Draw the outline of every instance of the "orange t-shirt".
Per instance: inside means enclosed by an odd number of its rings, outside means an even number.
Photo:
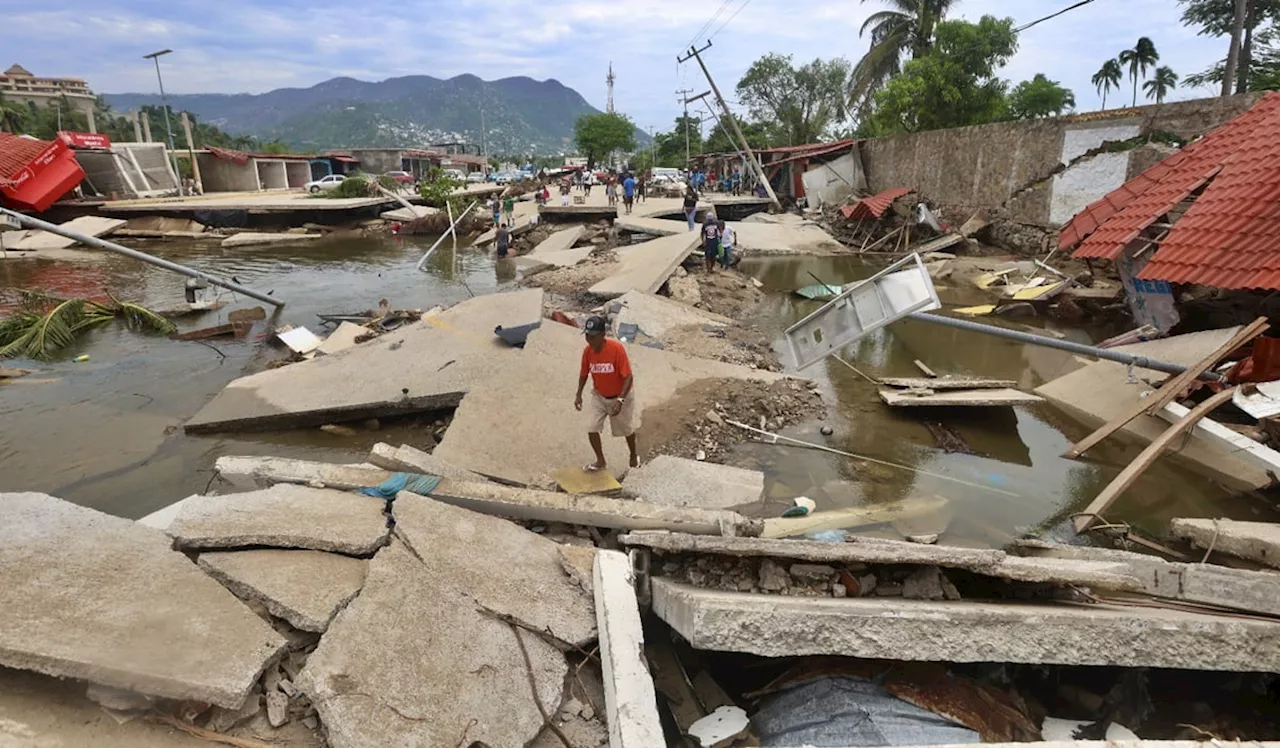
[[[632,374],[628,356],[622,343],[614,339],[606,339],[600,351],[596,352],[589,344],[584,347],[581,364],[580,377],[591,375],[595,390],[605,398],[615,398],[621,394],[624,380]]]

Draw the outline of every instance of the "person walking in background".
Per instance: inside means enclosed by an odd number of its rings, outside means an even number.
[[[683,202],[683,209],[687,220],[689,231],[694,231],[696,226],[696,215],[698,196],[691,185],[686,191]]]
[[[733,259],[733,247],[736,240],[736,234],[731,226],[721,219],[718,223],[720,234],[720,260],[722,269],[728,270],[731,267]]]
[[[713,213],[708,211],[704,218],[703,232],[705,269],[709,274],[714,271],[715,265],[718,259],[720,248],[720,224]]]
[[[622,183],[624,208],[626,214],[631,214],[633,207],[635,197],[636,185],[636,181],[634,177],[628,174]]]
[[[584,172],[583,179],[583,186],[584,196],[590,197],[591,189],[594,182],[594,175],[589,170]]]
[[[495,197],[490,204],[493,220],[495,227],[501,223],[501,213],[502,205],[499,198]]]
[[[648,183],[648,174],[642,174],[638,182],[637,189],[637,195],[640,202],[645,202],[646,200]]]
[[[616,191],[617,189],[615,182],[612,178],[606,178],[605,190],[607,201],[607,205],[612,206],[616,205],[617,197]]]
[[[514,214],[515,204],[514,196],[508,193],[503,201],[503,211],[506,217],[506,222],[508,226],[515,226]]]
[[[584,328],[586,343],[581,359],[579,380],[574,405],[576,411],[583,411],[583,391],[589,377],[594,385],[589,410],[591,417],[588,433],[589,441],[595,455],[595,461],[584,466],[584,470],[590,472],[606,469],[606,464],[601,436],[606,419],[610,423],[612,436],[625,438],[630,452],[630,467],[639,467],[636,436],[640,423],[635,404],[633,374],[626,349],[620,341],[606,338],[607,323],[604,317],[594,316],[586,321]]]

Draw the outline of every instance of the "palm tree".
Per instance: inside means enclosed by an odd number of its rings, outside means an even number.
[[[1106,101],[1107,95],[1113,88],[1118,90],[1119,85],[1123,77],[1123,70],[1119,61],[1115,59],[1108,59],[1091,79],[1102,98],[1102,109],[1106,111]]]
[[[1170,67],[1162,66],[1155,70],[1153,78],[1145,83],[1143,88],[1149,99],[1155,98],[1157,104],[1162,104],[1167,94],[1176,87],[1179,77]]]
[[[24,131],[30,113],[28,107],[13,101],[8,101],[0,94],[0,130],[5,130],[14,134],[19,134]]]
[[[912,58],[919,58],[928,52],[932,46],[936,26],[956,0],[882,0],[892,7],[872,14],[861,27],[860,36],[870,35],[871,47],[855,66],[851,79],[850,100],[855,103],[866,100],[892,76],[900,71],[903,58],[909,53]]]
[[[1148,67],[1154,67],[1159,60],[1159,55],[1153,42],[1147,37],[1140,37],[1134,49],[1122,51],[1118,58],[1120,64],[1129,66],[1129,73],[1133,80],[1133,100],[1132,105],[1136,107],[1136,103],[1139,80],[1139,76],[1145,77]]]

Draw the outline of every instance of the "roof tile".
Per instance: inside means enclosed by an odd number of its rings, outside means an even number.
[[[895,200],[913,192],[913,188],[898,187],[889,189],[870,197],[858,201],[841,209],[842,214],[848,219],[880,218]]]

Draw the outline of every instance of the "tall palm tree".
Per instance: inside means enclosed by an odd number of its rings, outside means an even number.
[[[1139,80],[1140,76],[1145,77],[1148,68],[1153,67],[1159,60],[1159,55],[1153,42],[1147,37],[1140,37],[1134,49],[1121,51],[1118,58],[1120,63],[1129,67],[1129,73],[1133,81],[1133,98],[1132,105],[1136,107],[1136,103]]]
[[[1143,84],[1143,88],[1149,99],[1155,99],[1157,104],[1162,104],[1167,94],[1177,86],[1179,77],[1169,66],[1162,66],[1156,69],[1152,79]]]
[[[936,27],[956,0],[882,0],[891,8],[879,11],[867,18],[860,30],[860,36],[870,35],[871,47],[855,66],[851,79],[850,100],[855,104],[866,100],[892,76],[900,71],[903,59],[909,54],[913,58],[922,57],[932,46]]]
[[[1102,98],[1102,109],[1106,111],[1106,99],[1110,90],[1117,89],[1123,78],[1123,70],[1120,62],[1114,58],[1106,61],[1091,80]]]

